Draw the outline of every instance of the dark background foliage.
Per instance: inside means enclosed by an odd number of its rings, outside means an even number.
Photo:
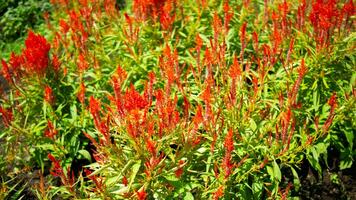
[[[33,28],[37,25],[43,22],[43,13],[51,10],[51,5],[48,0],[0,0],[0,43],[4,43],[15,40],[20,37],[26,34],[27,30]]]

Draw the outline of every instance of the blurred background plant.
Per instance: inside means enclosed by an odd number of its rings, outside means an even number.
[[[45,13],[50,13],[52,6],[48,0],[1,0],[0,5],[0,48],[1,52],[0,57],[9,57],[11,51],[20,52],[21,48],[21,44],[23,44],[28,29],[35,29],[41,32],[47,31],[44,25],[45,20],[44,17]]]

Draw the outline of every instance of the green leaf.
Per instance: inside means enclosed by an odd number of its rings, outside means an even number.
[[[354,134],[352,130],[346,130],[344,129],[343,131],[350,146],[350,149],[353,149],[353,146]]]
[[[307,150],[307,158],[309,162],[314,169],[318,171],[318,172],[320,176],[322,171],[321,167],[319,163],[319,153],[316,151],[315,147],[311,147],[311,148]]]
[[[329,88],[329,87],[325,79],[325,77],[322,78],[324,86],[327,88]]]
[[[73,120],[72,123],[74,123],[77,119],[77,107],[74,105],[73,104],[70,108],[72,119]]]
[[[281,172],[279,167],[277,163],[276,162],[275,160],[273,163],[273,170],[274,178],[280,182],[281,180]]]
[[[260,182],[254,182],[252,185],[252,190],[254,198],[255,199],[262,199],[263,184]]]
[[[186,192],[184,198],[182,199],[187,200],[194,200],[194,195],[193,197],[192,193],[188,192]]]
[[[289,168],[291,169],[293,176],[294,180],[293,178],[293,185],[297,191],[299,190],[300,186],[300,180],[298,174],[294,168],[293,167]]]
[[[339,166],[340,170],[342,170],[346,169],[351,168],[351,167],[353,163],[354,162],[350,159],[343,159],[342,161],[341,159]]]
[[[82,149],[83,150],[79,150],[78,153],[86,159],[91,162],[91,157],[90,153],[86,150]]]
[[[268,166],[265,168],[267,168],[267,172],[270,176],[272,180],[274,177],[274,172],[272,167]]]
[[[130,177],[130,182],[128,188],[130,188],[134,181],[139,170],[141,166],[141,160],[137,161],[132,167],[132,173]]]

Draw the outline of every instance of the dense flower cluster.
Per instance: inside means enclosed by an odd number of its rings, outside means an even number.
[[[23,51],[23,54],[25,62],[24,64],[27,71],[27,72],[32,73],[36,73],[41,74],[45,73],[46,70],[49,64],[49,55],[50,45],[44,37],[38,34],[34,34],[31,30],[28,35],[28,37],[25,42],[26,47]]]

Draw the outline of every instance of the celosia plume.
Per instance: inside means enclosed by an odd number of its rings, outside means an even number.
[[[43,75],[45,72],[48,66],[49,62],[49,55],[50,45],[44,37],[38,34],[36,34],[31,31],[30,30],[28,36],[25,42],[25,46],[27,47],[23,50],[23,54],[25,61],[25,68],[26,70],[29,74],[36,73],[39,75]]]

